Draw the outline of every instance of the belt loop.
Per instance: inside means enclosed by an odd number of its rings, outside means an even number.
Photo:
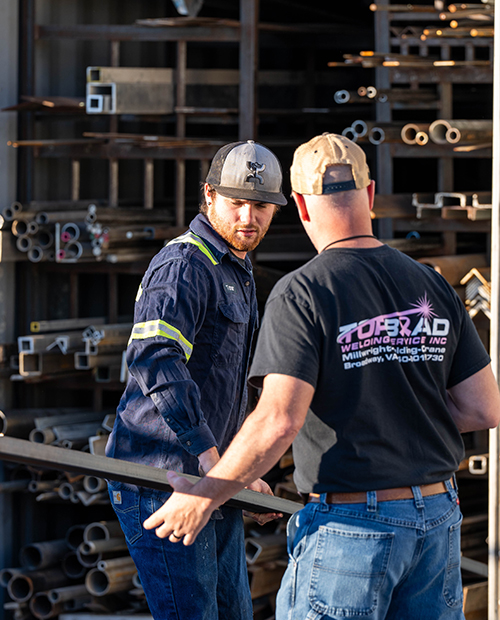
[[[368,512],[376,512],[377,510],[377,498],[376,491],[368,491],[367,494],[367,508]]]
[[[416,508],[419,509],[424,508],[425,505],[424,502],[421,490],[419,486],[411,486],[414,497]]]
[[[458,504],[458,490],[456,478],[455,474],[454,473],[451,480],[446,480],[444,483],[446,487],[450,497],[453,501],[457,501]]]
[[[319,500],[321,504],[327,505],[327,492],[320,494]]]

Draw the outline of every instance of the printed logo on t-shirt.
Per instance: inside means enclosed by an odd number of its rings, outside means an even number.
[[[409,363],[422,362],[443,362],[446,351],[447,339],[450,329],[450,319],[438,317],[434,311],[431,303],[426,294],[411,305],[411,309],[377,316],[341,326],[336,340],[340,347],[345,370],[366,366],[373,363],[378,364],[389,362]]]

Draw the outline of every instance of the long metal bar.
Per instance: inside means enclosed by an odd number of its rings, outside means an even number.
[[[493,145],[492,184],[491,258],[491,312],[490,335],[490,355],[492,362],[492,368],[498,383],[499,377],[500,335],[499,328],[500,296],[500,142],[500,125],[498,121],[500,117],[500,37],[494,36],[493,89]],[[490,444],[489,451],[489,498],[488,521],[488,620],[499,620],[500,572],[499,561],[500,515],[499,458],[500,436],[498,427],[489,431]],[[496,33],[500,33],[500,6],[496,1],[495,22]]]
[[[103,478],[165,491],[172,491],[171,487],[166,480],[166,470],[138,464],[40,444],[35,444],[28,441],[7,437],[0,437],[0,459],[3,460],[45,467],[61,471],[74,471],[87,475],[94,475]],[[245,489],[235,495],[227,504],[231,506],[254,512],[274,512],[290,515],[301,509],[302,505],[295,502]],[[193,483],[200,479],[196,476],[181,474]]]

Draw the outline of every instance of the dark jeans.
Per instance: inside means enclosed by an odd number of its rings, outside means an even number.
[[[187,546],[157,537],[154,531],[144,529],[141,524],[162,505],[163,501],[151,496],[120,489],[118,496],[110,486],[110,497],[126,538],[130,553],[136,565],[151,613],[156,620],[250,620],[253,616],[244,548],[244,535],[242,514],[240,510],[224,506],[213,514],[211,520],[198,536],[194,544]]]

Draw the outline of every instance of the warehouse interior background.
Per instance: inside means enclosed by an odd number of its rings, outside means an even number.
[[[493,1],[468,6],[429,0],[406,5],[355,0],[345,3],[293,0],[72,0],[0,0],[0,401],[0,429],[6,435],[101,454],[126,377],[122,356],[130,329],[136,290],[151,257],[190,223],[198,210],[200,187],[212,157],[223,143],[252,138],[271,148],[283,163],[285,196],[290,196],[288,172],[295,147],[322,132],[345,133],[364,147],[377,189],[373,220],[375,233],[389,244],[441,271],[461,296],[486,346],[490,335],[493,75]],[[4,462],[0,471],[0,618],[24,619],[79,616],[84,620],[98,614],[148,616],[147,604],[133,570],[119,588],[105,569],[86,591],[57,604],[44,594],[63,584],[85,584],[98,562],[80,549],[86,535],[115,539],[114,517],[100,481]],[[487,619],[488,433],[465,434],[466,457],[458,474],[464,520],[462,542],[466,620]],[[274,219],[268,235],[252,256],[261,312],[270,289],[280,276],[303,264],[315,254],[290,200]],[[256,620],[272,620],[276,592],[286,564],[283,523],[256,531],[248,524],[247,558]],[[291,478],[294,463],[287,453],[267,476],[278,496],[298,499]],[[24,573],[41,567],[43,573],[55,572],[52,584],[37,576],[28,588]],[[119,542],[103,559],[127,556]],[[39,544],[63,540],[66,544],[44,548]],[[60,427],[46,421],[55,415]]]

